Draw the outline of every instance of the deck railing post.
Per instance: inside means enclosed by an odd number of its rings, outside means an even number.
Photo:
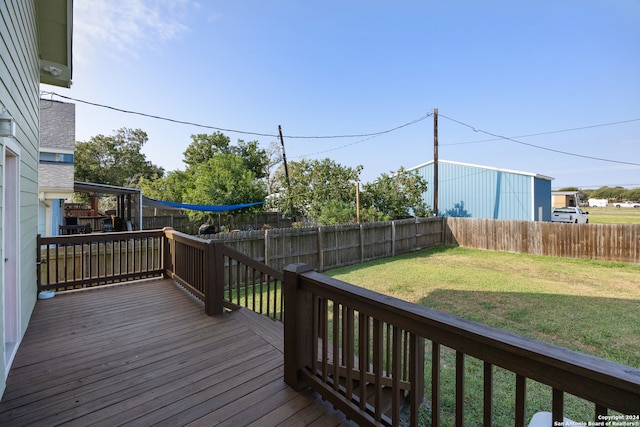
[[[169,271],[174,272],[175,260],[175,247],[173,239],[170,238],[168,234],[174,229],[170,227],[166,227],[162,229],[163,233],[163,251],[162,258],[163,266],[162,264],[163,276],[167,278],[172,276],[167,272]]]
[[[287,384],[298,391],[304,389],[305,385],[300,378],[299,374],[300,370],[304,368],[304,356],[303,351],[306,348],[304,338],[305,325],[301,323],[304,322],[305,314],[304,293],[298,290],[300,274],[312,271],[312,267],[303,263],[288,264],[284,269],[284,276],[283,280],[284,296],[284,379]]]
[[[210,316],[223,314],[224,308],[223,302],[224,296],[224,255],[223,250],[224,242],[217,240],[213,240],[207,244],[205,252],[205,264],[204,268],[205,274],[205,312]]]

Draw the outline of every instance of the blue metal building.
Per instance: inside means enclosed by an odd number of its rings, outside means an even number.
[[[439,160],[438,165],[439,184],[438,189],[438,216],[463,217],[514,220],[551,221],[551,182],[553,178],[538,174]],[[407,170],[416,171],[428,181],[428,189],[424,194],[425,202],[433,208],[434,202],[434,162],[431,161]]]

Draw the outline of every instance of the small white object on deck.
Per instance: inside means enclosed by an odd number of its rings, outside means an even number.
[[[38,299],[47,299],[51,298],[55,296],[55,292],[51,290],[47,290],[39,292],[38,297]]]

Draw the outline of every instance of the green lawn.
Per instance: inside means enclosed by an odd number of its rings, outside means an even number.
[[[326,272],[329,276],[373,290],[489,325],[635,367],[640,369],[640,265],[633,264],[557,258],[485,251],[454,247],[439,247],[413,253],[337,269]],[[497,420],[499,424],[513,424],[513,374],[497,370],[496,379]],[[472,359],[467,366],[480,374],[470,376],[467,388],[469,406],[466,424],[471,425],[481,419],[481,363]],[[550,391],[548,387],[532,383],[528,390],[528,417],[541,410],[550,410]],[[579,400],[568,397],[566,415],[576,421],[586,421],[592,418],[593,408]],[[454,353],[444,354],[445,365],[451,366],[450,372],[443,372],[443,395],[453,397],[454,376],[453,371]],[[446,419],[451,423],[454,404],[452,398],[446,397],[443,402]],[[429,410],[425,409],[425,418],[430,418]]]
[[[589,212],[589,222],[596,224],[640,224],[640,209],[630,208],[614,208],[616,207],[598,208],[586,207],[582,210]]]

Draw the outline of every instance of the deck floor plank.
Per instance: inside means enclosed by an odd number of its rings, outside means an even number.
[[[229,425],[305,425],[321,421],[327,426],[352,425],[343,415],[310,391],[297,393],[283,382],[283,327],[279,322],[242,310],[211,317],[205,315],[202,304],[169,280],[156,279],[98,289],[58,294],[52,299],[38,301],[28,328],[10,372],[0,406],[0,425],[23,426],[68,426]]]

